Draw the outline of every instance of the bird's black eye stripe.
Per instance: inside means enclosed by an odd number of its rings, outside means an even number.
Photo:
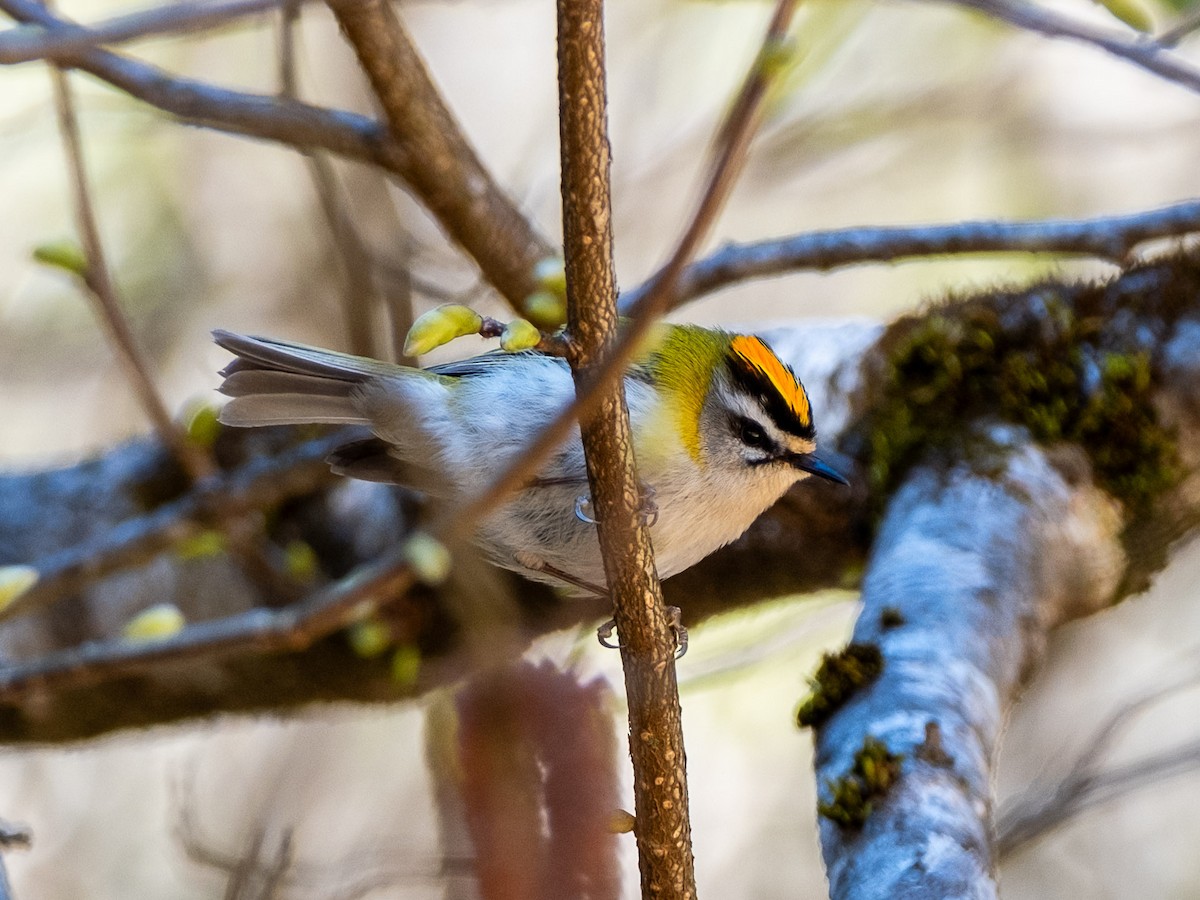
[[[774,449],[774,444],[761,425],[748,417],[740,416],[734,416],[731,421],[733,433],[742,443],[749,447],[768,451]]]

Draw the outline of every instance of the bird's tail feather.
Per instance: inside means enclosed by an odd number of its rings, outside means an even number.
[[[396,374],[400,367],[391,364],[282,341],[248,336],[217,329],[212,335],[217,344],[235,354],[236,358],[221,373],[225,379],[219,390],[233,398],[220,412],[220,421],[227,425],[246,426],[320,423],[325,424],[370,424],[353,401],[352,393],[357,386],[372,378]]]

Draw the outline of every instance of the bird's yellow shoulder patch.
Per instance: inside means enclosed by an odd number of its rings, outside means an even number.
[[[731,351],[749,368],[756,372],[760,378],[770,384],[798,422],[804,427],[811,426],[811,408],[807,393],[790,368],[785,365],[760,337],[749,335],[736,335],[731,341]]]
[[[724,333],[696,326],[662,324],[652,330],[643,348],[641,364],[645,366],[663,401],[662,422],[668,425],[693,460],[700,462],[701,450],[699,421],[704,401],[708,393],[715,369],[724,353],[728,338]]]

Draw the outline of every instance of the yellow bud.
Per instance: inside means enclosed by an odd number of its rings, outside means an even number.
[[[356,622],[347,629],[347,637],[352,650],[359,658],[368,659],[377,657],[386,651],[392,643],[392,638],[389,630],[385,624],[377,619],[372,618]]]
[[[163,603],[148,608],[139,613],[126,623],[123,629],[123,635],[126,640],[136,643],[142,643],[166,639],[180,632],[186,624],[186,620],[182,612],[173,604]]]
[[[482,317],[469,307],[459,304],[446,304],[430,310],[418,317],[410,329],[406,338],[404,349],[405,354],[409,356],[417,356],[426,354],[458,337],[478,333],[482,324]]]
[[[393,655],[391,665],[391,675],[394,682],[402,686],[411,686],[415,684],[419,675],[421,663],[421,655],[419,649],[413,645],[406,645],[398,648]]]
[[[34,248],[32,255],[34,260],[45,265],[61,269],[81,277],[86,275],[88,268],[88,262],[83,250],[76,242],[64,239],[43,244]]]
[[[566,306],[565,297],[546,290],[539,290],[526,297],[522,304],[523,310],[527,318],[541,329],[545,331],[553,331],[565,324],[566,318]]]
[[[187,423],[186,429],[188,438],[194,443],[199,446],[208,448],[214,445],[220,432],[221,428],[218,418],[218,408],[205,402],[197,407]]]
[[[564,260],[558,256],[542,258],[535,266],[534,275],[541,289],[549,292],[559,297],[566,298],[566,282]]]
[[[500,339],[500,347],[507,352],[515,352],[534,348],[540,343],[542,336],[537,327],[527,320],[522,318],[517,318],[504,326]]]
[[[635,816],[624,809],[619,809],[614,810],[610,818],[609,825],[610,832],[615,834],[628,833],[633,831],[636,821]]]
[[[404,549],[404,557],[420,580],[429,585],[435,585],[444,581],[449,574],[451,565],[451,556],[445,545],[427,533],[417,532],[408,539]]]
[[[40,577],[37,569],[28,565],[7,565],[0,567],[0,611],[5,609],[36,584]]]
[[[314,579],[319,569],[319,563],[316,553],[310,545],[304,541],[296,539],[289,542],[285,547],[283,553],[283,558],[285,569],[288,575],[302,582],[308,582]]]
[[[1156,24],[1154,12],[1150,6],[1136,0],[1098,0],[1101,6],[1105,7],[1114,17],[1138,31],[1148,33],[1156,30]]]
[[[175,554],[179,560],[189,560],[207,558],[219,555],[224,550],[226,543],[225,535],[221,531],[211,530],[206,530],[182,540],[176,545]]]

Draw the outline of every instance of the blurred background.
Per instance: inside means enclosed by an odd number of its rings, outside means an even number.
[[[1135,211],[1200,195],[1200,97],[1089,48],[1037,38],[952,7],[925,3],[812,0],[799,14],[801,48],[712,244],[836,227],[996,218],[1076,217]],[[117,737],[67,749],[0,750],[0,816],[32,826],[34,849],[6,857],[17,898],[224,897],[230,878],[212,859],[235,857],[258,837],[268,858],[290,833],[292,858],[317,874],[287,896],[348,896],[351,871],[383,866],[370,898],[441,897],[434,809],[425,768],[420,703],[387,709],[321,708],[284,719],[228,719]],[[207,337],[215,326],[344,348],[340,263],[303,158],[288,149],[182,126],[85,76],[73,76],[100,227],[126,308],[170,406],[182,416],[214,398],[215,372],[227,359]],[[792,711],[822,650],[843,641],[854,619],[853,593],[782,599],[700,627],[681,669],[699,883],[706,897],[823,897],[809,736],[793,728]],[[149,431],[84,297],[66,275],[33,262],[33,247],[74,235],[69,191],[46,69],[36,64],[0,70],[0,468],[23,471],[65,464]],[[618,279],[633,287],[661,261],[690,214],[707,143],[756,50],[771,3],[689,0],[610,0],[608,41]],[[1200,554],[1184,546],[1149,595],[1062,630],[1009,725],[998,769],[1000,801],[1048,791],[1122,702],[1198,666]],[[402,13],[437,80],[486,163],[547,235],[559,235],[554,25],[551,0],[400,3]],[[1200,775],[1193,769],[1089,810],[1004,860],[1001,888],[1007,898],[1200,896]],[[680,310],[679,320],[759,325],[822,317],[892,317],[948,292],[1021,282],[1048,270],[1088,276],[1112,271],[1102,264],[1007,256],[873,266],[745,284]],[[378,259],[414,271],[419,311],[451,294],[498,314],[503,308],[415,203],[375,171],[335,162],[353,221]],[[277,91],[278,19],[266,15],[205,36],[141,41],[133,51],[174,72],[259,92]],[[371,112],[371,100],[353,57],[320,3],[304,7],[298,47],[299,95],[312,102]],[[1127,763],[1200,735],[1200,689],[1192,687],[1153,707],[1119,737],[1111,763]],[[621,685],[617,659],[586,638],[561,634],[534,649]],[[127,3],[74,0],[60,10],[85,22],[131,10]],[[1107,10],[1079,0],[1061,7],[1081,18],[1119,27]],[[1145,11],[1168,25],[1179,12],[1157,5]],[[626,874],[634,897],[637,871],[628,839]],[[459,356],[481,350],[470,338],[451,347]],[[612,728],[623,742],[623,710],[616,704]]]

